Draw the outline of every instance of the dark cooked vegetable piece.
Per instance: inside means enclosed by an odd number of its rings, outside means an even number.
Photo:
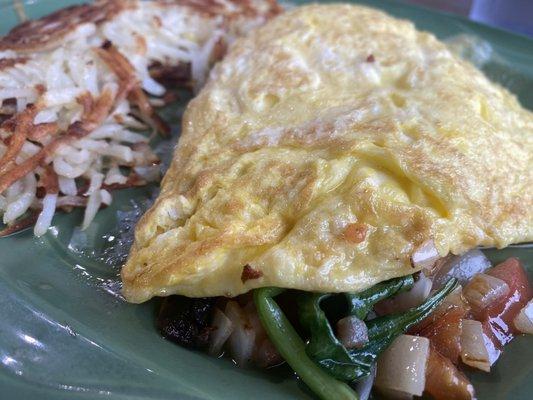
[[[201,349],[206,347],[208,343],[210,330],[209,324],[212,318],[213,308],[217,298],[190,298],[182,296],[169,296],[163,300],[157,319],[157,328],[165,338],[177,343],[182,346],[195,349]]]

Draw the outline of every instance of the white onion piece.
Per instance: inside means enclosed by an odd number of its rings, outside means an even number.
[[[489,354],[485,344],[484,334],[481,322],[473,320],[463,320],[462,324],[461,343],[461,360],[467,365],[482,370],[486,372],[490,372],[490,363]]]
[[[283,359],[274,345],[268,338],[264,338],[260,344],[256,346],[255,351],[254,360],[257,365],[262,368],[266,368],[274,366],[279,364],[283,362]]]
[[[463,294],[464,296],[475,311],[479,311],[482,310],[494,302],[509,294],[510,289],[506,282],[493,276],[481,273],[474,276],[464,288]]]
[[[441,315],[448,311],[449,309],[454,308],[459,308],[464,309],[468,311],[470,310],[470,306],[466,300],[463,295],[463,290],[462,286],[458,285],[453,291],[446,296],[440,305],[434,310],[433,315]]]
[[[414,268],[419,269],[431,270],[436,261],[441,258],[433,240],[430,239],[425,241],[412,253],[411,258],[411,263]]]
[[[530,300],[522,310],[517,315],[514,320],[514,324],[516,329],[523,333],[533,334],[533,300]]]
[[[443,286],[449,279],[453,277],[458,279],[460,284],[464,285],[475,275],[482,272],[491,267],[491,263],[483,253],[483,252],[478,249],[473,249],[459,256],[453,256],[439,268],[433,279],[434,284],[433,288],[437,289]]]
[[[252,357],[255,364],[262,368],[266,368],[280,364],[283,360],[277,349],[270,340],[262,324],[257,312],[254,302],[251,301],[243,308],[247,318],[248,326],[255,332],[255,340]]]
[[[425,385],[426,367],[429,354],[429,339],[423,337],[407,335],[401,335],[379,356],[377,364],[377,372],[375,382],[375,387],[382,392],[395,397],[408,397],[414,395],[421,396],[424,390]]]
[[[348,316],[338,321],[336,326],[337,330],[337,337],[346,349],[361,348],[368,342],[368,330],[366,324],[358,318],[354,316]]]
[[[222,348],[230,336],[233,330],[233,324],[229,318],[220,310],[217,307],[214,312],[214,315],[212,323],[213,330],[210,336],[210,341],[208,350],[211,355],[220,356]]]
[[[413,307],[415,307],[423,303],[431,293],[432,283],[431,279],[425,276],[424,273],[420,273],[417,280],[410,290],[399,294],[391,298],[383,300],[377,304],[376,303],[375,310],[379,315],[383,315],[395,313],[402,313]]]
[[[255,332],[249,325],[245,314],[237,302],[233,301],[228,301],[225,311],[226,316],[231,320],[234,329],[229,338],[229,349],[232,356],[238,366],[246,366],[251,361],[252,357],[255,340]]]
[[[370,374],[356,383],[355,388],[360,400],[368,400],[375,380],[376,372],[376,366],[377,365],[373,364],[370,371]]]
[[[243,308],[245,314],[249,325],[255,332],[256,341],[260,341],[268,335],[264,329],[255,307],[255,303],[253,301],[249,301]]]

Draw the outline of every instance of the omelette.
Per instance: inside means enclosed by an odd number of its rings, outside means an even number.
[[[437,257],[462,253],[479,245],[501,247],[533,239],[533,167],[533,116],[505,89],[492,82],[472,65],[456,56],[433,35],[416,30],[413,24],[368,7],[340,5],[306,5],[280,15],[232,45],[226,57],[212,69],[208,82],[185,111],[181,136],[171,165],[162,182],[160,196],[136,226],[135,242],[122,272],[124,298],[140,304],[154,296],[183,295],[191,297],[218,296],[233,297],[257,288],[270,286],[316,292],[356,292],[392,278],[413,274],[422,267],[414,260],[435,249]]]

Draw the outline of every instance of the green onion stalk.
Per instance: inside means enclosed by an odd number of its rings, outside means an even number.
[[[270,339],[286,361],[307,386],[321,399],[326,400],[358,400],[356,392],[345,383],[337,380],[326,372],[313,361],[307,355],[304,343],[273,298],[282,292],[284,289],[274,288],[261,288],[254,291],[254,299],[259,316],[264,327]]]

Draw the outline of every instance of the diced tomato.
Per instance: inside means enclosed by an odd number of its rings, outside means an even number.
[[[461,339],[462,321],[468,311],[461,307],[452,307],[433,321],[432,323],[422,329],[418,334],[429,339],[438,352],[449,359],[456,365],[459,361],[461,349],[460,337]]]
[[[507,283],[510,289],[509,295],[500,301],[493,304],[486,308],[480,317],[480,319],[484,325],[484,330],[497,347],[501,348],[506,344],[511,341],[516,330],[513,321],[516,316],[532,297],[532,290],[526,272],[518,259],[514,258],[509,258],[504,262],[486,271],[487,274],[501,279]]]
[[[428,360],[426,374],[425,392],[432,396],[436,400],[470,400],[475,398],[474,394],[474,390],[472,385],[466,376],[464,376],[450,360],[439,353],[434,346],[431,345]]]

